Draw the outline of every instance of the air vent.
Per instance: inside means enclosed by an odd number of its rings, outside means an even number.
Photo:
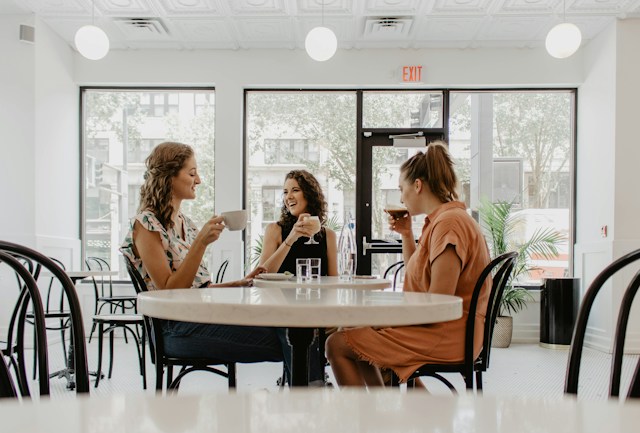
[[[165,39],[170,35],[165,24],[158,18],[121,18],[119,19],[115,19],[115,23],[128,39],[148,40]]]
[[[400,17],[382,17],[378,18],[367,18],[364,30],[364,37],[367,39],[402,39],[408,36],[413,21],[412,18]]]

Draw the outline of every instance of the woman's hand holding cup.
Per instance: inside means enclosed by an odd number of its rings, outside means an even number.
[[[214,215],[213,217],[204,224],[197,236],[194,243],[198,241],[202,242],[204,246],[206,246],[217,240],[220,236],[221,232],[224,230],[225,226],[223,223],[223,217]]]

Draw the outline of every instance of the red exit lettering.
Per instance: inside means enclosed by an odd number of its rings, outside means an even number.
[[[421,65],[417,66],[402,66],[402,82],[418,82],[422,81],[421,75],[422,67]]]

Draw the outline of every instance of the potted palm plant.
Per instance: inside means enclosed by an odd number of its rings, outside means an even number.
[[[491,202],[487,200],[482,200],[479,210],[481,223],[487,235],[487,240],[492,257],[496,257],[510,251],[517,251],[519,255],[508,283],[504,291],[494,332],[492,343],[493,347],[508,347],[511,342],[513,327],[513,315],[526,307],[527,302],[533,299],[527,289],[517,286],[516,282],[535,267],[531,266],[531,258],[534,257],[549,260],[558,257],[558,245],[566,241],[565,236],[552,228],[537,228],[528,240],[518,239],[517,234],[519,226],[524,223],[523,217],[513,212],[514,203],[505,201]]]

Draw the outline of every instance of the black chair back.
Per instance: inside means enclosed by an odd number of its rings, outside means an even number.
[[[151,359],[156,368],[156,390],[161,392],[165,364],[167,367],[167,391],[173,391],[177,390],[183,377],[188,374],[194,371],[207,371],[226,378],[230,388],[235,388],[236,383],[235,370],[235,363],[216,359],[196,358],[176,358],[166,356],[164,352],[164,345],[162,331],[162,320],[143,315],[146,330],[150,347]],[[148,291],[148,288],[144,280],[131,261],[125,255],[124,259],[131,279],[135,289],[138,294]],[[179,374],[174,379],[172,369],[174,365],[182,367]],[[225,365],[227,368],[227,372],[211,367],[213,365]]]
[[[565,385],[565,393],[572,394],[577,394],[582,354],[588,319],[596,297],[607,280],[619,271],[640,259],[640,248],[623,256],[614,261],[598,274],[585,293],[579,309],[570,348]],[[640,286],[640,271],[638,271],[631,280],[624,292],[620,307],[614,338],[614,345],[611,368],[609,393],[610,397],[620,397],[620,385],[624,347],[627,327],[632,304]],[[639,360],[632,378],[627,397],[640,398],[640,360]]]
[[[216,277],[215,283],[221,283],[223,282],[225,273],[229,263],[229,259],[223,261],[218,270]]]
[[[156,349],[158,341],[162,345],[162,334],[160,330],[155,328],[153,322],[149,317],[145,315],[144,318],[145,331],[147,332],[148,340],[150,346],[151,360],[153,364],[156,364]],[[146,283],[142,277],[128,257],[124,256],[124,260],[130,277],[136,293],[139,294],[148,291]]]
[[[17,398],[17,394],[15,386],[7,365],[4,360],[4,354],[0,349],[0,398]]]
[[[478,279],[475,286],[470,305],[469,318],[466,325],[465,359],[473,360],[473,340],[475,328],[475,320],[471,320],[477,314],[477,306],[482,287],[489,276],[493,274],[492,283],[492,287],[489,296],[485,318],[485,324],[483,334],[483,349],[477,361],[480,365],[482,371],[486,371],[489,365],[491,343],[496,320],[498,316],[500,304],[505,288],[509,282],[512,272],[517,260],[518,252],[508,252],[497,257],[490,262],[485,268]]]
[[[8,378],[0,377],[1,386],[0,395],[4,396],[18,396],[14,387],[12,395],[9,384],[12,388],[11,378],[9,374],[8,367],[4,362],[4,356],[8,357],[10,362],[14,367],[21,396],[26,397],[30,396],[25,364],[24,344],[25,334],[25,324],[28,306],[32,304],[35,340],[37,346],[34,348],[36,352],[38,368],[39,390],[40,396],[49,395],[49,372],[44,310],[42,300],[35,280],[30,271],[33,267],[24,267],[25,260],[19,260],[11,254],[0,251],[0,261],[12,268],[18,280],[20,291],[8,328],[6,348],[2,352],[3,364],[7,371]],[[16,336],[16,340],[14,345],[14,332]],[[4,372],[0,372],[0,376],[4,376]],[[16,364],[14,354],[17,358]]]
[[[396,291],[397,284],[397,280],[400,273],[404,267],[404,261],[398,261],[388,267],[385,271],[383,275],[383,278],[388,278],[388,277],[392,272],[393,274],[393,282],[392,287],[393,291]]]
[[[30,248],[17,244],[5,241],[0,241],[0,251],[4,251],[14,255],[20,256],[29,259],[45,268],[59,280],[62,286],[71,313],[72,335],[74,346],[74,359],[76,391],[79,393],[88,393],[90,388],[89,383],[89,376],[85,340],[85,336],[80,303],[73,283],[63,269],[50,258]]]

